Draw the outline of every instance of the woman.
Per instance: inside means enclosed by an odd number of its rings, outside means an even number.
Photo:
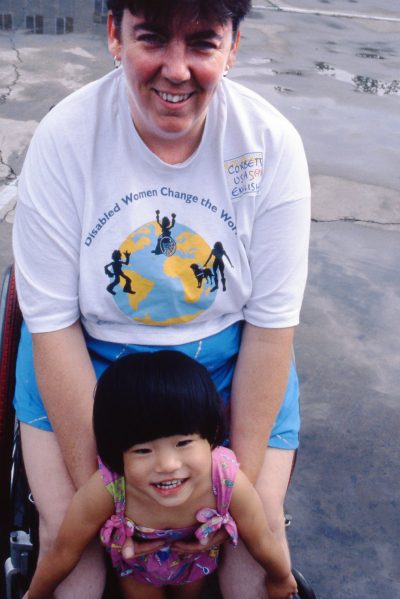
[[[250,0],[168,0],[111,0],[108,24],[109,50],[121,67],[67,98],[51,111],[38,128],[28,153],[20,182],[20,196],[14,232],[18,293],[30,336],[24,328],[20,347],[16,404],[28,474],[40,516],[41,552],[52,541],[72,494],[95,470],[95,450],[91,422],[94,381],[108,363],[125,353],[168,347],[183,351],[206,365],[231,413],[230,442],[249,478],[256,484],[274,532],[287,551],[282,507],[299,432],[297,380],[291,360],[293,329],[297,325],[306,276],[309,221],[309,182],[302,144],[295,130],[278,112],[256,94],[224,78],[235,59],[239,41],[238,25],[250,8]],[[243,550],[227,551],[221,573],[221,587],[225,597],[261,597],[262,575]],[[98,547],[93,547],[56,596],[99,598],[104,581]],[[226,274],[226,291],[211,292],[212,282],[198,286],[190,265],[204,264],[216,242],[221,243],[234,266]],[[108,293],[109,279],[103,270],[115,248],[123,255],[130,254],[129,264],[120,265],[136,294],[124,293],[123,281]],[[173,239],[159,255],[154,253],[160,229],[154,211],[174,215]],[[34,385],[32,353],[38,390]],[[225,540],[217,534],[211,543]]]

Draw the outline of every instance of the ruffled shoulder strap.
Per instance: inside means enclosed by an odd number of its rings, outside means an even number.
[[[229,511],[229,507],[232,495],[234,485],[239,466],[234,453],[229,449],[222,447],[218,447],[212,451],[212,480],[213,492],[216,498],[217,509],[211,508],[204,508],[198,511],[196,515],[196,519],[203,524],[194,532],[201,544],[207,544],[209,535],[224,527],[228,534],[233,545],[237,545],[238,539],[238,533],[236,525]]]
[[[239,464],[233,451],[228,448],[219,446],[212,451],[212,477],[213,491],[217,499],[217,510],[221,515],[225,515],[229,508],[234,485],[239,468]]]
[[[101,476],[106,488],[110,493],[114,500],[116,514],[125,513],[125,478],[117,473],[110,470],[102,461],[99,456],[97,458]]]

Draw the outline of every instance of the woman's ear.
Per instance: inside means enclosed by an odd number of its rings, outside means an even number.
[[[238,30],[235,34],[235,36],[233,40],[232,45],[228,59],[227,66],[230,68],[234,66],[239,45],[240,41],[240,31]]]
[[[111,10],[108,13],[107,27],[108,37],[108,48],[110,53],[114,59],[120,60],[121,50],[121,34],[120,29],[116,26]]]

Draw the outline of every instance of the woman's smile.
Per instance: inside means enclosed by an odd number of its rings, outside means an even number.
[[[181,104],[187,100],[192,96],[194,92],[189,93],[177,94],[178,93],[160,91],[156,89],[154,89],[154,90],[158,97],[160,97],[163,101],[168,103],[171,104]]]

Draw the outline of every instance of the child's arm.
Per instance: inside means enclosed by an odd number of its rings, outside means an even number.
[[[297,593],[297,586],[294,578],[291,573],[290,564],[283,549],[273,535],[267,521],[261,500],[256,491],[243,472],[239,471],[235,483],[229,510],[237,525],[239,535],[253,557],[267,571],[267,580],[266,585],[269,599],[289,599]]]
[[[95,536],[105,521],[113,514],[114,508],[113,498],[102,482],[100,473],[98,470],[79,490],[74,496],[66,514],[55,542],[51,550],[40,560],[26,597],[30,599],[46,599],[51,597],[54,590],[73,569],[79,560],[82,553],[88,544]]]

